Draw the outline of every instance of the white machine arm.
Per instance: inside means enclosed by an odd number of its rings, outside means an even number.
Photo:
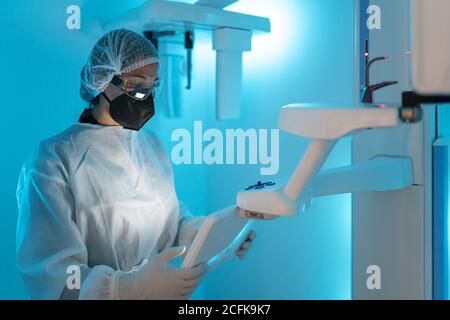
[[[319,172],[332,150],[336,142],[335,140],[314,140],[309,146],[288,183],[283,190],[284,194],[291,200],[296,200],[299,196],[301,191],[307,186],[311,179],[313,177]]]
[[[397,126],[399,121],[399,110],[395,107],[388,107],[384,105],[368,105],[364,104],[348,107],[331,107],[322,105],[298,104],[284,107],[281,112],[280,128],[286,131],[312,140],[290,179],[286,185],[272,182],[265,183],[259,182],[237,194],[237,205],[241,210],[241,216],[256,219],[271,219],[281,216],[291,216],[307,209],[311,202],[312,197],[355,192],[397,190],[411,186],[413,182],[413,167],[412,160],[408,158],[382,157],[377,157],[365,163],[329,170],[319,173],[338,139],[360,130],[380,128],[392,128]]]

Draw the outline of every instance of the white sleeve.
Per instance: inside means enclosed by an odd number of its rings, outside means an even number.
[[[186,205],[182,201],[180,204],[180,218],[178,228],[177,236],[174,243],[178,246],[185,246],[189,247],[192,243],[197,233],[204,221],[206,217],[204,216],[193,216],[190,212]]]
[[[189,246],[192,242],[198,230],[203,222],[205,217],[201,216],[196,217],[191,213],[189,209],[183,201],[178,200],[179,208],[179,214],[177,230],[177,234],[174,240],[174,245],[185,245]],[[148,131],[145,131],[149,140],[153,146],[157,157],[159,158],[162,165],[167,174],[171,180],[174,185],[174,181],[173,170],[170,159],[167,155],[161,142],[156,135]],[[167,248],[166,244],[163,248]]]
[[[89,298],[113,298],[115,294],[114,290],[115,286],[112,268],[105,266],[88,267],[87,259],[88,255],[86,247],[76,224],[74,201],[69,185],[66,179],[67,175],[61,161],[50,155],[49,150],[42,152],[42,147],[37,158],[26,163],[22,169],[19,180],[17,191],[17,197],[19,213],[18,219],[16,243],[16,255],[18,268],[32,299]],[[66,284],[74,280],[73,276],[77,276],[74,268],[79,270],[80,281],[74,281],[76,287],[69,290]]]

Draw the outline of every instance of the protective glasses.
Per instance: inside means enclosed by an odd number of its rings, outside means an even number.
[[[153,81],[149,81],[146,79],[139,77],[133,77],[127,78],[123,81],[120,77],[114,76],[110,82],[120,89],[127,95],[132,98],[140,101],[145,100],[151,95],[154,97],[156,88],[160,85],[160,80],[161,79],[157,78]]]

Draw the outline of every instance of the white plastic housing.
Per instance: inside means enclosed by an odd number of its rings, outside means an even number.
[[[450,1],[446,0],[413,0],[412,5],[412,86],[417,93],[428,95],[450,95]]]
[[[275,185],[271,187],[259,184],[257,189],[245,190],[238,193],[237,198],[237,206],[243,210],[242,215],[259,219],[270,219],[276,216],[290,216],[306,209],[309,205],[311,197],[315,196],[336,194],[349,192],[381,190],[397,190],[411,185],[413,180],[412,175],[412,163],[410,159],[384,157],[372,160],[364,164],[333,169],[324,174],[317,177],[324,163],[331,152],[336,141],[340,138],[360,130],[376,128],[395,128],[398,124],[399,112],[398,108],[381,105],[370,105],[362,104],[347,106],[335,106],[312,104],[292,104],[281,109],[280,129],[302,137],[313,139],[286,185]]]
[[[158,49],[160,60],[160,78],[164,80],[161,85],[160,91],[157,96],[157,99],[161,99],[161,105],[164,106],[166,115],[169,118],[179,118],[182,116],[183,94],[183,86],[185,74],[183,67],[185,63],[185,51],[179,43],[170,42],[165,39],[160,41]]]
[[[269,19],[261,17],[233,12],[209,6],[194,4],[183,3],[175,1],[153,0],[148,0],[139,7],[140,15],[140,21],[147,30],[156,30],[162,26],[181,27],[185,28],[213,30],[221,28],[227,28],[256,31],[265,32],[270,32],[270,23]]]
[[[254,190],[238,192],[236,202],[237,206],[241,209],[248,211],[244,215],[249,218],[265,220],[271,218],[266,218],[265,215],[278,216],[290,216],[295,215],[300,211],[306,210],[311,205],[311,193],[305,190],[303,195],[298,199],[293,200],[287,197],[284,191],[284,184],[274,186],[274,188],[269,188],[262,190]],[[250,216],[253,212],[254,216]]]
[[[251,41],[252,35],[250,31],[246,30],[241,30],[223,28],[213,31],[213,49],[216,50],[216,101],[217,119],[221,120],[236,119],[240,117],[240,104],[242,88],[242,55],[243,51],[251,51]]]
[[[399,117],[399,112],[398,108],[384,105],[374,105],[360,104],[349,106],[334,106],[318,104],[292,104],[282,108],[279,125],[282,130],[305,138],[325,140],[336,140],[349,134],[354,131],[372,128],[392,128],[397,126]]]
[[[221,8],[237,1],[229,0],[203,0],[193,4],[162,0],[148,0],[141,5],[131,10],[119,19],[112,21],[104,27],[108,30],[125,27],[139,32],[148,31],[175,31],[178,37],[186,31],[194,31],[199,29],[213,31],[213,46],[217,53],[217,65],[216,112],[218,120],[237,119],[240,115],[240,101],[242,86],[242,52],[251,50],[251,40],[253,34],[270,32],[271,26],[268,18],[228,11]],[[167,67],[166,73],[172,73],[174,64],[174,57],[166,57]],[[167,109],[176,115],[178,110],[176,101]],[[179,96],[176,88],[172,86],[175,91],[175,97]],[[168,80],[169,84],[173,84],[177,81]]]
[[[301,193],[297,199],[293,200],[286,196],[284,189],[285,182],[276,183],[273,187],[265,188],[261,190],[240,191],[237,195],[237,206],[245,211],[243,216],[254,219],[270,219],[277,216],[292,216],[307,210],[311,204],[312,198],[340,194],[357,192],[378,191],[388,191],[399,190],[409,187],[413,184],[413,163],[411,158],[403,157],[395,157],[381,156],[365,162],[343,167],[325,170],[313,177],[307,188],[303,188]]]

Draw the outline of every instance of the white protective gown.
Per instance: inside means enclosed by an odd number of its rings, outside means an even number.
[[[186,208],[180,210],[173,182],[173,176],[169,160],[155,137],[145,130],[137,132],[120,127],[78,123],[56,136],[42,142],[34,156],[26,162],[21,172],[17,192],[19,211],[17,234],[17,265],[32,299],[56,299],[67,297],[85,299],[107,299],[116,297],[117,292],[111,276],[115,270],[128,271],[139,266],[148,258],[169,247],[174,245],[181,219],[190,215]],[[81,287],[79,291],[73,290],[68,291],[66,287],[69,266],[78,266],[81,271]]]

